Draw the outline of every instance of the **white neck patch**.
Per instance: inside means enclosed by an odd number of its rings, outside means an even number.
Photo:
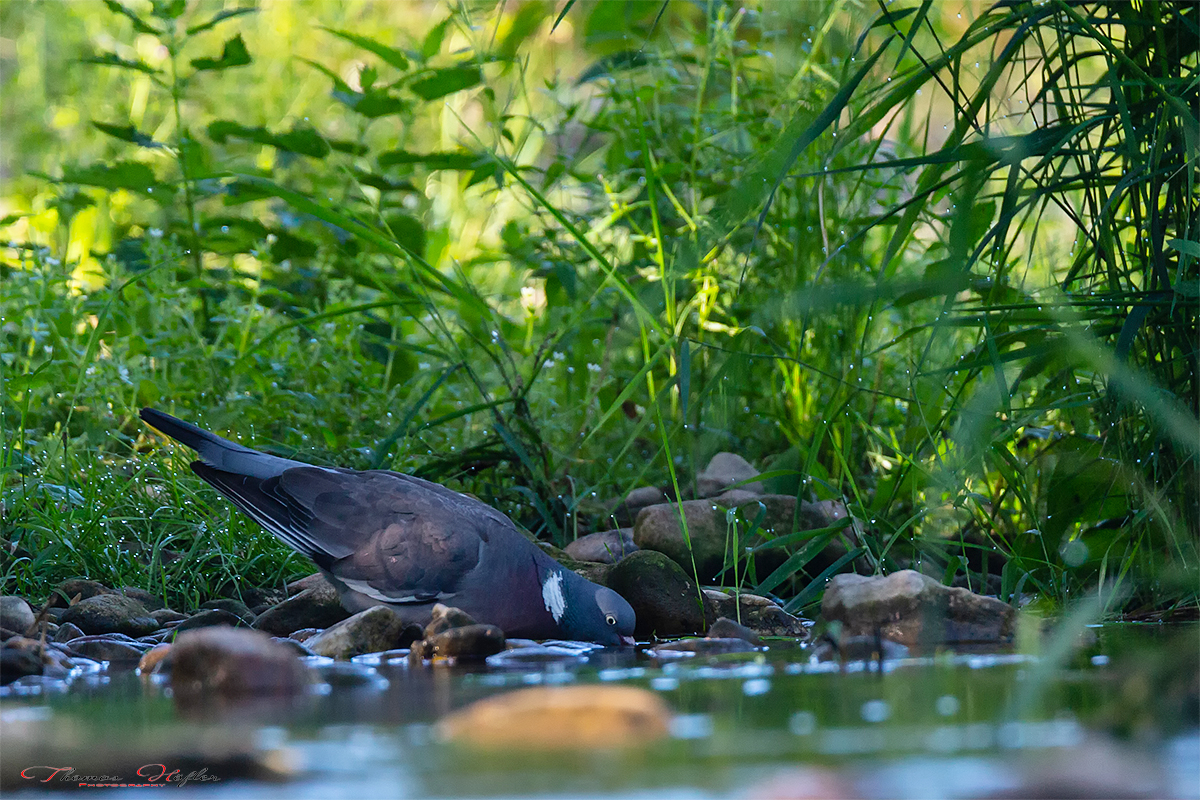
[[[563,575],[559,572],[554,572],[545,579],[542,585],[542,595],[545,607],[551,614],[556,623],[560,621],[565,611],[566,602],[563,592]]]

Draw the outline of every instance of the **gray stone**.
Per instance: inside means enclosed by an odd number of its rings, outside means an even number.
[[[568,556],[578,561],[614,564],[626,555],[639,549],[634,542],[631,528],[622,528],[615,530],[592,533],[579,538],[567,545],[565,552]]]
[[[720,639],[727,639],[734,638],[741,639],[756,647],[763,645],[761,639],[753,630],[726,617],[720,617],[712,624],[705,638]]]
[[[679,565],[661,553],[643,550],[629,555],[614,566],[609,576],[609,587],[625,598],[634,609],[637,621],[635,635],[639,638],[662,637],[701,633],[708,629],[707,621],[717,618],[710,603]]]
[[[102,593],[81,601],[69,607],[63,614],[60,621],[72,623],[88,634],[120,633],[135,637],[149,634],[158,629],[159,625],[138,601],[116,593]]]
[[[316,588],[336,592],[336,590],[321,572],[316,572],[305,577],[288,583],[286,587],[286,593],[289,598],[304,591],[311,588]]]
[[[85,632],[77,626],[71,623],[62,623],[52,639],[56,642],[63,643],[85,636]]]
[[[39,653],[31,648],[19,646],[21,637],[14,637],[0,645],[0,685],[7,685],[20,678],[32,675],[41,675],[43,670],[43,662]]]
[[[189,618],[187,614],[166,608],[162,608],[151,612],[149,616],[162,626],[179,623]]]
[[[205,609],[193,615],[189,618],[175,626],[174,632],[182,632],[207,627],[222,625],[230,627],[249,627],[248,623],[237,615],[222,609]]]
[[[609,514],[613,520],[620,526],[630,526],[641,509],[650,506],[669,502],[669,498],[660,488],[652,486],[634,488],[623,498],[619,499],[610,507]]]
[[[222,610],[241,618],[246,625],[252,624],[256,615],[244,604],[238,600],[225,598],[207,601],[200,606],[200,610]]]
[[[86,636],[71,640],[65,643],[72,653],[98,661],[121,662],[136,662],[140,660],[143,654],[150,646],[139,642],[120,639],[113,634]]]
[[[303,691],[311,682],[309,670],[290,648],[275,642],[264,632],[241,628],[211,627],[186,632],[178,637],[171,649],[171,685],[176,701],[186,706],[202,705],[210,699],[235,703],[253,698],[292,695]]]
[[[1013,608],[997,599],[974,594],[966,589],[948,587],[913,570],[903,570],[887,576],[865,576],[846,574],[834,576],[826,588],[822,604],[822,615],[825,620],[842,622],[844,636],[880,636],[910,647],[922,647],[945,643],[994,643],[1012,639],[1015,612]]]
[[[165,608],[166,604],[160,597],[146,590],[135,587],[122,587],[121,593],[128,597],[137,601],[149,612],[153,612]]]
[[[254,627],[276,636],[286,636],[296,630],[312,627],[326,628],[349,617],[350,613],[342,606],[336,589],[326,581],[321,584],[311,585],[280,603],[267,609],[254,620]]]
[[[769,598],[747,593],[731,593],[705,588],[705,594],[714,604],[716,611],[719,615],[738,622],[760,636],[797,638],[807,640],[810,636],[809,628],[803,620],[787,612],[778,604]]]
[[[608,577],[615,565],[606,563],[581,561],[579,562],[574,562],[571,568],[575,573],[597,585],[603,586],[607,586]]]
[[[35,623],[35,615],[27,602],[21,597],[13,595],[11,596],[0,596],[0,627],[19,633],[25,633]]]
[[[304,644],[316,654],[342,660],[347,660],[357,655],[394,649],[405,624],[399,615],[388,606],[374,606],[333,625],[323,632],[306,640]]]
[[[75,597],[79,596],[80,600],[86,600],[97,595],[115,593],[112,589],[98,582],[79,578],[62,581],[51,593],[49,600],[50,608],[66,608]]]
[[[741,481],[756,477],[759,473],[749,462],[739,455],[727,452],[720,452],[713,456],[704,470],[697,474],[696,481],[697,496],[701,498],[712,497],[722,493],[732,485]],[[756,481],[738,486],[741,490],[758,494],[763,492],[762,482]]]

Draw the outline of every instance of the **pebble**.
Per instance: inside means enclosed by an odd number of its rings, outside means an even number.
[[[172,646],[171,686],[177,702],[186,705],[197,703],[203,704],[207,697],[222,702],[236,702],[244,699],[268,696],[288,696],[304,690],[311,682],[309,670],[291,650],[275,642],[265,633],[245,628],[212,627],[184,632]]]
[[[102,593],[81,601],[69,607],[61,616],[60,622],[68,622],[77,626],[89,635],[116,633],[138,636],[146,635],[158,629],[159,625],[137,601],[116,593]]]
[[[26,632],[34,625],[35,615],[29,605],[23,598],[13,595],[0,596],[0,627],[21,634]]]

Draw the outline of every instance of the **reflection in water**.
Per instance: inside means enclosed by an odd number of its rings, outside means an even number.
[[[182,788],[177,796],[242,797],[608,796],[707,797],[804,796],[805,786],[860,797],[1004,797],[1073,791],[1077,796],[1200,797],[1200,737],[1185,718],[1170,737],[1117,744],[1104,732],[1120,728],[1121,652],[1099,652],[1118,631],[1053,675],[1035,713],[1016,714],[1018,689],[1040,665],[1035,654],[944,653],[884,662],[819,662],[805,648],[772,648],[759,652],[664,658],[567,642],[548,642],[506,651],[482,664],[460,668],[411,666],[401,651],[315,665],[321,684],[303,701],[197,721],[182,721],[162,683],[111,669],[78,673],[66,681],[18,683],[0,702],[4,734],[3,789],[21,786],[18,764],[69,762],[103,743],[104,757],[127,767],[149,752],[226,770],[222,782]],[[548,756],[475,752],[444,744],[433,735],[434,722],[477,700],[524,686],[591,683],[648,687],[673,710],[669,741],[621,753],[589,752]]]

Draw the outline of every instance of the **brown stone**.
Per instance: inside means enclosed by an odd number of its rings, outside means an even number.
[[[309,670],[291,650],[275,642],[265,633],[244,628],[212,627],[190,631],[180,635],[172,647],[172,665],[171,686],[177,700],[181,702],[201,701],[210,696],[223,700],[296,694],[309,685]]]
[[[843,636],[874,636],[877,630],[881,636],[909,647],[927,646],[942,643],[996,643],[1011,639],[1015,612],[1012,607],[998,599],[975,594],[965,589],[944,586],[934,579],[912,570],[904,570],[885,576],[836,575],[829,582],[822,603],[822,615],[826,621],[837,621],[843,624]]]
[[[448,716],[437,727],[438,734],[450,741],[480,748],[543,751],[587,751],[641,747],[665,738],[669,732],[671,712],[662,699],[648,690],[627,686],[594,686],[540,687],[519,690],[479,701]]]

